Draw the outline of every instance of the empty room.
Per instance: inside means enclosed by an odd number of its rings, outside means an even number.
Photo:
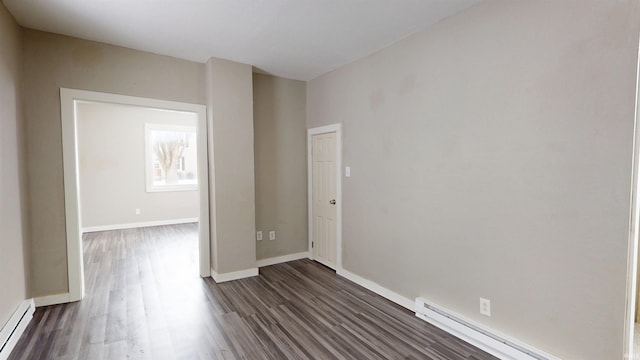
[[[0,359],[292,359],[595,360],[640,359],[640,304],[637,287],[640,216],[638,100],[640,21],[640,0],[520,0],[269,0],[157,1],[1,0],[0,11]]]

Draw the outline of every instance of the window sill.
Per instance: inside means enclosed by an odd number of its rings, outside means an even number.
[[[150,193],[157,192],[172,192],[193,191],[198,191],[198,186],[196,185],[178,185],[176,186],[167,186],[147,187],[146,192]]]

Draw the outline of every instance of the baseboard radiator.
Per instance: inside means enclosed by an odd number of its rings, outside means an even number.
[[[545,353],[532,347],[485,328],[445,309],[429,302],[423,298],[416,298],[416,316],[449,333],[503,360],[561,360],[556,357]]]
[[[35,305],[33,299],[30,299],[23,302],[14,313],[4,326],[0,330],[0,360],[6,360],[15,346],[24,331],[31,320],[35,311]]]

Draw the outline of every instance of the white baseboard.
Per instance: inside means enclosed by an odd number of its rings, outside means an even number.
[[[415,303],[411,300],[384,287],[372,281],[359,276],[344,269],[338,269],[337,274],[344,277],[353,282],[395,303],[415,313]]]
[[[35,310],[35,307],[33,299],[29,299],[22,302],[4,326],[0,331],[0,360],[6,360],[9,356],[32,318]]]
[[[100,226],[86,227],[81,229],[82,233],[116,230],[136,228],[169,225],[181,224],[188,223],[194,223],[199,221],[199,218],[189,218],[168,220],[164,220],[144,222],[137,223],[117,224]]]
[[[54,305],[67,303],[71,302],[70,295],[69,293],[61,293],[63,294],[58,294],[45,296],[41,297],[37,297],[33,299],[36,307],[40,307]]]
[[[259,272],[258,267],[254,268],[238,271],[219,274],[212,269],[211,272],[211,276],[216,283],[226,282],[255,276],[258,276]]]
[[[297,260],[307,258],[309,258],[310,254],[307,250],[306,252],[303,252],[286,255],[258,260],[256,262],[256,267],[263,267],[277,264]]]
[[[538,359],[559,360],[558,358],[517,340],[474,323],[455,314],[450,313],[452,317],[457,317],[471,326],[471,327],[464,326],[445,315],[443,316],[434,312],[430,312],[428,317],[423,313],[418,313],[418,301],[413,301],[386,288],[372,281],[343,269],[338,269],[337,274],[413,312],[420,318],[443,330],[448,333],[501,359],[510,360]],[[506,341],[496,341],[494,337],[505,340]],[[423,312],[425,309],[419,309]]]

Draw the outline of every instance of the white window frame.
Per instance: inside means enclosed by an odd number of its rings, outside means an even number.
[[[197,191],[199,188],[199,183],[197,175],[196,178],[197,184],[183,184],[161,185],[155,185],[153,182],[153,170],[153,152],[150,145],[151,143],[151,131],[165,131],[188,132],[192,132],[195,139],[197,135],[197,125],[189,126],[168,124],[154,123],[149,122],[145,124],[145,163],[146,185],[146,192],[161,192],[184,191]]]

